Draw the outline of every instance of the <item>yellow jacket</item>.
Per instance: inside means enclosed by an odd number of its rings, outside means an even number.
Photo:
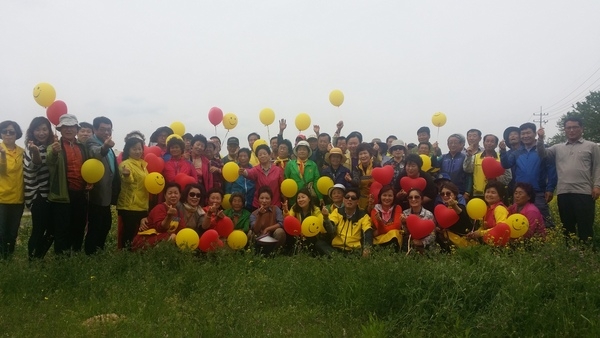
[[[147,163],[143,160],[136,160],[129,158],[121,163],[119,166],[119,170],[121,181],[121,188],[117,204],[117,209],[123,210],[140,211],[148,211],[149,195],[145,187],[145,179],[148,174],[147,168]],[[122,175],[123,168],[126,166],[130,171],[130,175],[126,177]]]
[[[364,233],[372,228],[372,224],[370,216],[361,209],[357,209],[352,218],[348,219],[339,213],[340,209],[336,209],[329,216],[329,224],[335,228],[333,229],[328,229],[328,233],[334,232],[329,230],[335,230],[334,233],[335,236],[332,241],[332,246],[339,249],[348,250],[361,249],[363,240]],[[343,211],[344,207],[340,210]],[[369,245],[372,243],[366,243]]]
[[[23,161],[24,149],[18,146],[17,145],[14,151],[9,151],[3,142],[0,145],[4,150],[6,154],[6,160],[0,159],[0,203],[5,204],[20,204],[24,203],[24,174]]]

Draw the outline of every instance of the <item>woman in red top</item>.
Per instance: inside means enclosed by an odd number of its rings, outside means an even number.
[[[185,145],[183,141],[177,138],[173,137],[168,141],[167,146],[167,150],[171,157],[168,161],[166,161],[164,166],[163,173],[166,182],[174,182],[176,175],[182,173],[192,177],[197,181],[197,176],[196,171],[192,163],[186,160],[183,155],[185,149]]]
[[[178,184],[172,182],[165,184],[164,195],[165,202],[159,204],[152,209],[148,216],[146,224],[140,226],[140,230],[134,239],[132,245],[132,250],[142,249],[145,247],[156,245],[158,242],[167,240],[174,241],[177,233],[185,227],[185,209],[183,205],[180,201],[181,193]]]
[[[509,214],[508,210],[502,201],[504,199],[506,192],[504,185],[498,181],[490,181],[485,187],[484,197],[488,208],[484,220],[483,226],[477,230],[468,234],[468,238],[479,238],[484,236],[488,231],[499,223],[506,223]]]
[[[398,252],[400,243],[402,243],[402,234],[401,229],[402,225],[401,221],[402,217],[402,210],[401,206],[394,203],[395,196],[393,187],[391,185],[387,185],[382,187],[378,196],[379,204],[376,204],[371,211],[371,218],[374,230],[373,237],[373,244],[385,246],[392,245],[397,252]]]
[[[199,184],[204,187],[205,192],[209,190],[213,187],[213,176],[210,171],[210,159],[206,156],[205,151],[208,141],[205,136],[201,134],[197,134],[192,138],[191,143],[191,161],[196,172]]]

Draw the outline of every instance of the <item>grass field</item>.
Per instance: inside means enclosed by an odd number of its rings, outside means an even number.
[[[58,259],[50,254],[43,262],[27,262],[25,244],[30,229],[25,218],[17,254],[13,259],[0,263],[0,334],[9,337],[72,337],[91,336],[190,337],[272,336],[301,337],[491,336],[565,336],[588,337],[600,335],[600,268],[599,255],[588,248],[567,246],[560,236],[552,234],[546,243],[535,243],[530,247],[518,246],[512,249],[496,249],[484,246],[457,251],[451,255],[411,256],[380,251],[367,258],[337,256],[330,259],[313,258],[303,254],[293,257],[260,258],[250,253],[219,252],[206,256],[197,257],[166,244],[140,254],[116,252],[113,235],[107,251],[93,257],[81,255]]]

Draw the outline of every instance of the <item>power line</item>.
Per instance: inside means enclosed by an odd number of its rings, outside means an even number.
[[[572,91],[564,97],[558,101],[547,107],[547,109],[549,109],[555,106],[566,99],[572,94],[580,88],[597,73],[600,71],[600,67],[598,67],[591,75],[578,86]],[[600,80],[600,77],[599,79],[594,82],[594,83]]]

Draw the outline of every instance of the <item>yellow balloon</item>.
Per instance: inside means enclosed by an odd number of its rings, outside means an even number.
[[[302,234],[306,237],[313,237],[317,235],[321,232],[323,228],[323,224],[321,220],[315,216],[309,216],[304,219],[301,226],[301,230]]]
[[[183,136],[185,133],[185,127],[183,123],[178,121],[174,121],[170,126],[174,133],[175,134],[183,137]]]
[[[253,144],[253,152],[256,153],[256,148],[260,145],[269,145],[266,140],[261,139],[257,139]]]
[[[184,228],[179,231],[176,236],[175,240],[178,247],[182,250],[194,250],[198,247],[199,243],[199,237],[198,233],[194,230],[190,228]]]
[[[426,172],[431,169],[431,159],[429,156],[422,154],[418,156],[420,156],[423,162],[421,169],[422,170]]]
[[[41,106],[45,108],[49,106],[55,101],[56,97],[56,92],[53,86],[47,83],[38,83],[33,90],[33,96],[35,101]]]
[[[330,92],[329,97],[330,103],[335,106],[338,107],[342,105],[344,101],[344,95],[341,91],[336,89]]]
[[[445,114],[441,112],[436,112],[432,117],[432,121],[433,125],[437,127],[441,127],[445,125],[447,121],[447,118]]]
[[[485,215],[487,211],[487,206],[485,202],[481,199],[477,198],[473,198],[468,202],[466,207],[469,217],[476,220],[478,219],[482,219]]]
[[[510,215],[507,219],[506,223],[510,228],[510,238],[517,238],[521,237],[526,234],[529,228],[529,222],[527,218],[522,214],[517,213]]]
[[[225,129],[229,130],[233,129],[237,126],[238,122],[237,116],[233,113],[228,113],[223,116],[223,119],[222,123]]]
[[[175,133],[173,134],[172,134],[167,137],[165,142],[168,143],[170,139],[175,138],[176,138],[183,141],[183,138],[179,135]]]
[[[334,183],[333,181],[330,177],[326,176],[323,176],[318,179],[317,184],[317,188],[320,193],[324,195],[328,194],[330,188],[333,187]]]
[[[238,179],[239,175],[239,167],[237,163],[233,162],[229,162],[224,165],[222,169],[222,173],[223,177],[226,181],[231,183],[236,181]]]
[[[221,204],[222,208],[225,209],[230,209],[231,207],[230,201],[229,200],[231,196],[231,194],[225,194],[223,197]]]
[[[227,241],[228,246],[234,250],[238,250],[242,249],[246,246],[247,242],[247,235],[241,230],[235,230],[228,236]]]
[[[311,120],[310,116],[306,113],[299,113],[296,117],[295,121],[295,125],[298,130],[300,131],[305,130],[309,128],[311,124]]]
[[[149,173],[146,177],[144,183],[144,185],[147,191],[152,194],[157,194],[161,193],[164,188],[165,184],[165,180],[162,174],[161,174],[157,172],[152,172],[154,173]]]
[[[104,166],[102,162],[96,159],[87,159],[83,164],[81,168],[81,173],[84,180],[88,183],[92,184],[96,183],[101,180],[105,172]]]
[[[271,124],[275,121],[275,115],[274,111],[270,108],[265,108],[260,111],[259,116],[260,121],[266,126],[270,125]]]
[[[285,179],[281,184],[281,191],[284,196],[288,198],[293,198],[296,194],[298,190],[298,186],[296,182],[292,179]]]

